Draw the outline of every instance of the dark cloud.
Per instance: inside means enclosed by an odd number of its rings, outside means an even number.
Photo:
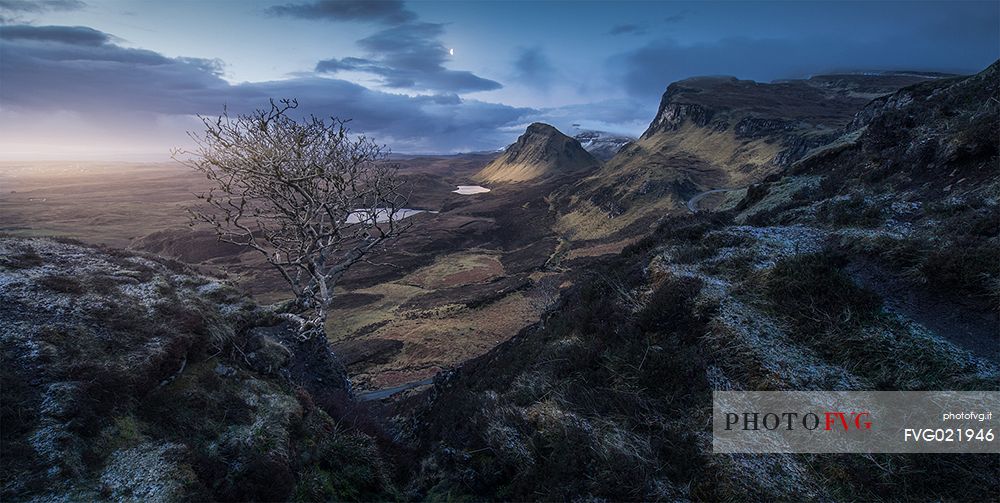
[[[669,83],[689,77],[705,75],[730,75],[760,81],[769,81],[782,78],[798,78],[831,71],[876,70],[924,70],[963,73],[975,72],[987,66],[1000,56],[996,41],[1000,39],[1000,24],[995,17],[982,24],[990,26],[982,29],[966,24],[962,30],[948,31],[948,37],[935,37],[933,29],[918,37],[888,34],[884,40],[865,41],[819,36],[792,39],[726,38],[715,42],[685,45],[670,39],[662,39],[608,59],[608,66],[613,75],[619,75],[623,86],[631,96],[652,101],[662,93]]]
[[[461,99],[455,93],[413,97],[371,90],[352,82],[315,76],[268,82],[230,84],[221,77],[221,61],[192,58],[169,58],[152,51],[120,47],[109,34],[72,27],[20,26],[3,28],[0,40],[0,75],[4,75],[0,93],[0,108],[10,113],[41,116],[66,111],[84,116],[94,123],[127,133],[150,127],[155,117],[219,113],[225,104],[232,112],[245,112],[267,104],[268,98],[298,98],[303,113],[351,118],[354,130],[367,133],[401,151],[442,151],[490,149],[511,139],[502,130],[535,110]]]
[[[864,31],[865,36],[843,37],[844,30],[814,30],[801,26],[783,35],[770,38],[722,38],[709,42],[686,44],[664,37],[607,59],[607,69],[632,97],[654,102],[671,82],[699,75],[732,75],[740,78],[767,81],[841,71],[894,70],[938,71],[956,73],[974,73],[1000,58],[1000,3],[959,2],[937,5],[923,2],[902,14],[893,3],[873,4],[868,17],[877,19],[899,14],[899,22],[885,23],[874,21]],[[841,19],[831,27],[843,26]]]
[[[415,20],[417,15],[405,8],[402,1],[396,0],[321,0],[316,2],[278,5],[267,10],[274,15],[294,17],[306,19],[321,19],[341,21],[362,21],[377,22],[389,24],[399,24]]]
[[[335,73],[341,71],[357,71],[374,72],[381,66],[375,61],[363,58],[349,57],[339,59],[333,58],[327,60],[323,60],[318,63],[315,68],[315,72],[326,73]]]
[[[626,23],[613,26],[607,33],[613,36],[626,35],[641,35],[645,34],[649,31],[649,27],[641,24]],[[665,24],[673,24],[684,20],[687,15],[687,11],[682,11],[682,12],[663,18],[662,22]]]
[[[430,54],[430,58],[443,63],[445,50],[436,39],[444,33],[444,28],[442,24],[436,23],[418,22],[385,29],[358,41],[359,46],[373,53],[385,53],[397,63],[406,64],[411,57],[418,56],[422,60]]]
[[[111,41],[110,37],[106,34],[88,27],[78,26],[42,26],[20,25],[9,25],[0,30],[0,39],[11,40],[30,40],[92,46],[100,46]]]
[[[555,77],[556,70],[546,55],[541,48],[535,47],[533,48],[523,48],[518,50],[518,53],[513,65],[515,70],[514,78],[520,83],[528,86],[546,90],[550,87]]]
[[[611,35],[638,34],[645,34],[646,29],[640,25],[634,24],[621,24],[613,27],[607,32]]]
[[[322,73],[336,73],[342,71],[359,71],[380,76],[382,84],[388,87],[400,89],[430,90],[435,92],[458,93],[493,90],[503,87],[498,82],[479,77],[470,72],[451,70],[444,67],[449,52],[438,39],[445,32],[441,24],[420,22],[403,24],[382,30],[357,42],[369,57],[365,58],[349,57],[338,59],[334,58],[321,61],[317,64],[315,70]]]

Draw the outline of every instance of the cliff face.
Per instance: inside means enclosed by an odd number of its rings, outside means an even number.
[[[601,238],[624,233],[644,232],[652,220],[672,211],[683,210],[683,202],[697,193],[711,189],[747,186],[785,169],[815,150],[836,140],[851,123],[855,116],[872,98],[890,93],[905,85],[930,80],[928,76],[872,75],[838,75],[769,83],[761,83],[728,77],[703,77],[688,79],[671,84],[663,95],[656,115],[639,140],[624,147],[599,170],[566,193],[566,208],[561,223],[561,230],[576,237]]]
[[[641,138],[648,139],[658,134],[678,131],[685,123],[720,133],[730,131],[739,140],[768,138],[782,147],[771,161],[774,165],[785,166],[801,157],[803,145],[817,146],[835,138],[839,130],[850,124],[856,112],[874,97],[889,95],[904,86],[941,77],[937,76],[887,74],[883,75],[821,75],[810,79],[761,83],[728,77],[699,77],[671,84],[663,95],[657,114]]]
[[[815,162],[804,163],[792,170],[792,174],[815,175],[850,179],[883,192],[912,197],[917,196],[934,199],[950,195],[958,198],[963,194],[981,191],[997,183],[998,132],[1000,122],[1000,61],[973,76],[947,78],[921,83],[873,100],[857,113],[840,138],[828,147],[814,152]]]
[[[677,98],[681,95],[700,93],[701,89],[685,86],[683,82],[679,82],[670,84],[661,99],[657,113],[645,132],[641,135],[641,139],[646,139],[660,132],[675,131],[686,121],[702,127],[707,126],[712,119],[713,111],[698,103],[683,103]]]
[[[550,125],[539,123],[532,123],[523,134],[498,157],[476,175],[477,180],[490,183],[511,183],[546,179],[569,175],[578,176],[582,173],[588,172],[598,167],[601,163],[582,147],[578,141],[563,134]]]
[[[358,498],[382,500],[389,488],[370,438],[339,428],[332,417],[350,397],[344,373],[325,344],[300,343],[293,332],[234,290],[176,263],[152,256],[100,249],[65,241],[0,237],[0,401],[2,405],[2,472],[4,500],[36,498],[70,501],[286,500],[297,494],[307,500]]]

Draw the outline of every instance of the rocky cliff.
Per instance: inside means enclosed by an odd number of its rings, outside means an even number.
[[[539,123],[532,123],[524,133],[497,158],[480,171],[475,177],[478,181],[490,183],[510,183],[542,180],[565,176],[579,176],[597,168],[601,163],[582,147],[579,141],[563,134],[550,125]]]
[[[683,202],[698,192],[718,188],[741,187],[761,180],[786,168],[812,151],[838,139],[859,111],[874,97],[891,93],[905,85],[932,80],[938,76],[906,75],[835,75],[801,80],[761,83],[729,77],[703,77],[688,79],[669,85],[662,98],[656,115],[639,140],[624,147],[599,170],[566,193],[566,210],[561,221],[561,228],[568,236],[590,239],[645,231],[651,221],[673,211],[683,209]]]

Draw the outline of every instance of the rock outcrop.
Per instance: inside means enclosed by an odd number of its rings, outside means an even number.
[[[766,138],[779,146],[775,155],[761,163],[784,167],[801,157],[807,145],[811,148],[827,143],[837,137],[839,131],[850,123],[854,116],[872,97],[888,95],[903,86],[939,78],[935,76],[886,74],[882,75],[824,75],[805,80],[792,80],[763,83],[727,77],[698,77],[671,84],[663,95],[657,114],[640,139],[647,140],[659,134],[679,131],[686,123],[717,133],[731,132],[737,143]]]

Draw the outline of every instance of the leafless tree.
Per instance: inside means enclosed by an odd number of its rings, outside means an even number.
[[[197,145],[193,150],[174,150],[173,158],[206,176],[212,187],[206,192],[196,195],[201,203],[189,209],[193,223],[211,224],[220,240],[257,251],[286,279],[296,299],[295,311],[282,315],[298,322],[301,337],[322,333],[326,317],[333,303],[335,286],[349,268],[379,250],[408,226],[401,222],[407,200],[395,165],[388,162],[388,151],[367,137],[350,135],[345,121],[334,117],[329,122],[313,116],[298,121],[290,115],[299,104],[294,100],[271,101],[270,109],[231,117],[226,111],[219,117],[201,117],[205,127],[204,134],[188,133]]]

